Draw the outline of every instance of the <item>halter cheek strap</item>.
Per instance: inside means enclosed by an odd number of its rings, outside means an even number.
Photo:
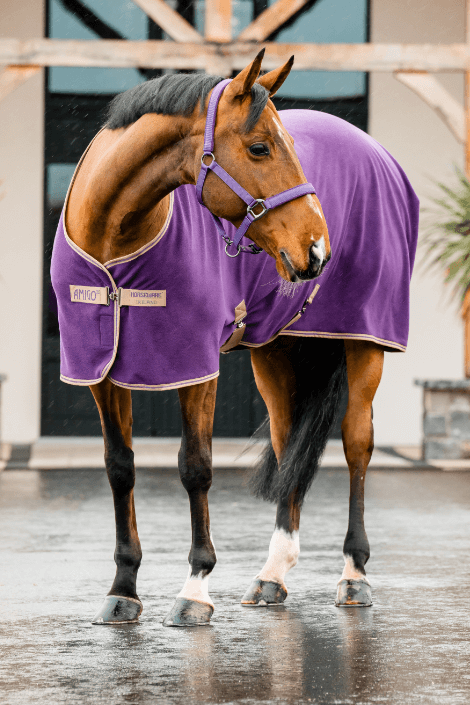
[[[203,154],[201,160],[201,167],[196,186],[196,192],[199,203],[204,206],[202,195],[203,188],[208,171],[212,171],[238,195],[247,204],[247,214],[236,232],[233,241],[227,235],[219,218],[211,213],[218,231],[226,243],[226,254],[232,257],[237,256],[242,249],[258,255],[262,250],[253,244],[246,248],[240,247],[240,241],[247,231],[252,222],[262,217],[267,211],[304,195],[317,193],[311,183],[299,185],[265,199],[255,199],[232,177],[216,162],[213,152],[214,148],[214,135],[218,104],[223,91],[232,79],[225,79],[215,86],[210,97],[207,113],[204,138]],[[238,248],[236,254],[230,255],[227,248],[233,244]],[[204,158],[212,158],[209,164],[204,163]]]

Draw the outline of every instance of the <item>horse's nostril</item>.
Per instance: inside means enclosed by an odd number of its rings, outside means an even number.
[[[314,245],[310,249],[310,258],[309,256],[310,263],[310,267],[315,273],[320,270],[324,261],[323,253]]]
[[[300,280],[288,256],[284,250],[280,250],[280,255],[281,259],[289,274],[292,282],[296,282]]]

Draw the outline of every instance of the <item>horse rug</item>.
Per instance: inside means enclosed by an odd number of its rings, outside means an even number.
[[[132,254],[101,264],[73,243],[67,234],[62,213],[55,239],[51,267],[52,283],[57,298],[61,343],[61,380],[74,385],[94,385],[107,376],[117,385],[132,389],[172,389],[214,379],[219,373],[219,352],[235,346],[257,347],[279,335],[367,340],[374,341],[390,351],[406,350],[409,321],[409,288],[417,241],[419,202],[405,174],[390,154],[368,135],[339,118],[316,111],[292,110],[279,112],[283,124],[295,140],[295,148],[308,181],[314,184],[328,224],[332,257],[318,279],[293,285],[283,281],[277,273],[274,260],[265,253],[228,258],[210,213],[197,202],[194,185],[181,186],[171,194],[167,222],[151,242]],[[235,228],[224,220],[227,234],[233,238]]]

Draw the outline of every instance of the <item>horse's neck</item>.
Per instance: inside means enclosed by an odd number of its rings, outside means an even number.
[[[169,203],[169,193],[181,184],[193,182],[194,178],[191,172],[192,152],[189,121],[185,118],[148,114],[127,128],[115,130],[104,130],[95,138],[78,169],[66,204],[65,221],[68,234],[75,243],[102,263],[132,253],[152,240],[162,227],[168,215]]]

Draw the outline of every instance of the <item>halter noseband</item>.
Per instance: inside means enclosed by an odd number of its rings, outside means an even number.
[[[213,152],[214,146],[214,135],[218,104],[223,91],[232,79],[225,79],[214,87],[210,98],[207,113],[205,129],[203,153],[201,160],[201,167],[196,186],[196,192],[199,203],[204,206],[202,195],[203,188],[208,171],[212,171],[238,195],[247,205],[247,214],[235,234],[233,241],[227,235],[219,218],[211,213],[218,231],[226,243],[225,251],[228,256],[235,257],[239,254],[241,250],[257,254],[263,251],[253,243],[246,247],[240,246],[240,241],[247,231],[252,222],[262,217],[267,211],[304,195],[317,193],[312,184],[308,183],[296,186],[266,199],[255,199],[216,162]],[[234,244],[237,248],[236,255],[230,255],[227,248]],[[213,160],[208,165],[204,163],[204,157],[209,157]],[[260,206],[262,210],[257,214],[253,210],[256,206]]]

